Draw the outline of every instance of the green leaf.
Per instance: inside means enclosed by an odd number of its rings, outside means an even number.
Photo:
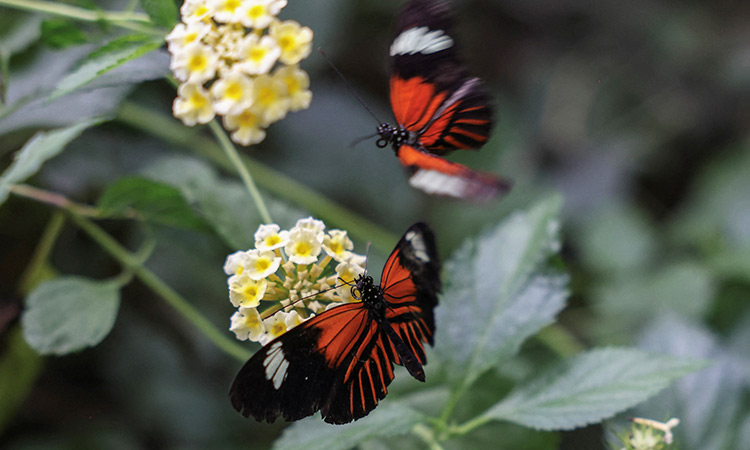
[[[747,340],[743,343],[745,348],[729,347],[725,338],[715,334],[704,324],[674,315],[662,315],[654,318],[639,340],[639,346],[650,352],[665,353],[684,358],[709,359],[712,363],[709,367],[680,379],[662,393],[637,407],[634,413],[642,417],[652,417],[662,419],[677,417],[682,421],[674,431],[676,440],[681,443],[680,449],[720,450],[749,448],[733,442],[739,421],[747,412],[747,395],[748,372],[742,369],[741,358],[747,357]],[[732,336],[731,340],[748,337],[746,332],[744,336],[738,335]],[[747,321],[738,325],[749,325]]]
[[[437,311],[438,319],[435,348],[447,365],[446,371],[459,385],[468,386],[482,373],[515,353],[523,341],[550,323],[564,306],[567,295],[565,276],[545,271],[545,263],[558,249],[558,217],[561,205],[560,197],[552,197],[538,204],[527,212],[517,213],[475,241],[467,242],[445,265],[445,288]]]
[[[139,0],[141,6],[155,24],[161,26],[170,28],[177,22],[178,12],[177,8],[173,0]]]
[[[11,419],[15,417],[17,409],[26,398],[32,388],[41,368],[41,359],[37,353],[32,350],[24,340],[20,328],[16,326],[10,329],[3,337],[2,355],[0,355],[0,400],[0,434]]]
[[[685,261],[662,267],[644,276],[617,278],[595,289],[594,294],[595,302],[592,307],[603,317],[602,321],[594,326],[601,329],[602,334],[610,337],[619,332],[630,338],[633,330],[641,328],[650,318],[657,314],[672,311],[688,317],[702,318],[708,311],[716,291],[716,281],[708,268],[694,262]]]
[[[121,66],[127,62],[136,59],[157,49],[163,45],[163,38],[138,35],[129,35],[115,39],[92,53],[88,57],[80,66],[61,80],[48,98],[50,102],[85,87],[102,75]]]
[[[141,177],[125,177],[110,185],[100,198],[98,206],[102,215],[106,217],[121,216],[130,208],[140,214],[145,220],[174,227],[198,230],[207,230],[208,226],[204,220],[196,214],[177,188]]]
[[[657,243],[653,228],[642,212],[632,207],[612,207],[608,206],[593,220],[589,221],[583,231],[577,234],[581,242],[581,250],[583,259],[590,268],[598,273],[611,272],[619,272],[642,269],[651,261],[658,250]]]
[[[620,348],[607,348],[594,350],[568,359],[514,390],[502,401],[483,414],[486,418],[506,420],[537,429],[550,430],[570,429],[601,421],[642,402],[668,386],[672,381],[706,366],[704,361],[651,354],[634,349]]]
[[[41,28],[42,38],[45,44],[53,48],[58,49],[81,44],[87,42],[87,37],[78,24],[64,19],[54,19],[42,21]]]
[[[119,309],[120,297],[119,291],[120,283],[114,282],[100,282],[81,277],[61,277],[41,284],[26,297],[26,307],[21,318],[25,340],[41,354],[55,354],[60,355],[80,350],[87,347],[96,345],[104,339],[113,327]]]
[[[375,438],[406,434],[416,425],[424,421],[424,416],[400,403],[392,403],[381,405],[364,419],[349,424],[338,426],[333,426],[324,422],[318,416],[295,423],[286,429],[280,439],[275,442],[272,450],[290,450],[294,449],[317,450],[344,450],[354,447],[360,443]]]
[[[39,132],[32,137],[16,155],[13,162],[0,177],[0,205],[6,201],[11,186],[21,182],[36,173],[44,162],[52,158],[62,151],[66,145],[76,138],[86,129],[100,122],[102,119],[97,119],[78,123],[69,127],[57,129],[47,132]]]

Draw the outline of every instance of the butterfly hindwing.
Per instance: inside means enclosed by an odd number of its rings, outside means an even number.
[[[398,158],[410,173],[409,183],[414,187],[434,195],[442,195],[479,200],[489,199],[510,190],[510,184],[503,180],[492,175],[475,171],[463,165],[449,161],[409,145],[401,145],[397,151]]]

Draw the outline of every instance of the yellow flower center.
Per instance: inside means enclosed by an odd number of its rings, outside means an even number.
[[[199,33],[193,32],[192,33],[186,34],[184,39],[185,43],[186,44],[194,42],[197,38]]]
[[[282,322],[275,322],[269,331],[270,334],[274,336],[278,336],[282,334],[286,331],[286,327],[284,323]]]
[[[285,85],[286,83],[287,90],[290,94],[294,94],[300,91],[301,89],[301,84],[296,78],[292,76],[289,76],[284,79]]]
[[[260,61],[264,58],[267,53],[267,49],[264,48],[259,46],[257,46],[252,48],[248,57],[252,60],[256,62]]]
[[[277,41],[278,45],[280,46],[282,50],[286,52],[291,50],[295,45],[295,41],[293,37],[288,34],[286,34],[278,37]]]
[[[207,105],[207,101],[206,97],[202,95],[198,92],[194,92],[191,96],[189,100],[191,105],[196,109],[201,109],[203,108]],[[240,269],[241,271],[241,266]]]
[[[262,272],[266,270],[270,267],[270,261],[266,259],[259,259],[256,264],[256,268],[260,271]]]
[[[329,242],[329,247],[336,255],[340,254],[343,249],[341,243],[333,241],[335,242]]]
[[[250,8],[249,8],[248,12],[248,16],[254,19],[256,19],[265,15],[265,6],[263,5],[257,5]]]
[[[253,113],[247,110],[245,110],[239,115],[237,119],[239,123],[241,128],[248,128],[255,127],[258,122],[257,116]],[[270,245],[274,245],[272,243],[268,243],[269,241],[267,238],[266,242]]]
[[[311,254],[312,247],[307,243],[305,242],[298,242],[295,247],[295,253],[302,256],[307,256]]]
[[[247,286],[244,290],[244,292],[245,296],[251,299],[253,299],[258,296],[258,291],[257,286],[253,285],[249,286]]]
[[[239,83],[233,82],[229,83],[226,89],[225,94],[228,98],[235,100],[239,100],[242,96],[243,92],[242,88]]]
[[[189,61],[188,66],[191,72],[198,72],[204,70],[207,66],[208,62],[204,55],[200,54],[192,56]]]
[[[241,4],[242,3],[238,0],[229,0],[225,2],[224,7],[225,10],[230,12],[233,13]]]
[[[208,7],[205,5],[201,5],[196,8],[194,12],[194,16],[199,17],[200,17],[208,13],[209,11]]]
[[[266,238],[265,242],[268,247],[276,245],[281,242],[281,238],[277,235],[273,235]],[[253,119],[255,118],[253,115]]]
[[[276,94],[272,88],[265,87],[267,88],[262,88],[258,90],[257,97],[257,101],[262,104],[267,106],[273,104],[277,97]]]

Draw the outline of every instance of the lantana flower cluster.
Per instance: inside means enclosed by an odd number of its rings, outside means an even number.
[[[352,283],[364,270],[365,257],[352,252],[353,244],[345,231],[334,229],[326,231],[325,223],[310,217],[299,220],[291,230],[283,230],[276,224],[261,225],[254,235],[255,247],[246,251],[240,251],[230,254],[225,261],[224,270],[228,277],[229,300],[238,310],[232,315],[230,328],[240,340],[257,341],[264,345],[300,323],[330,308],[346,302],[357,301],[352,295]]]
[[[180,84],[173,106],[173,114],[189,126],[208,123],[217,115],[223,116],[223,124],[237,144],[248,145],[260,142],[266,137],[265,127],[285,117],[288,112],[308,108],[312,97],[309,87],[309,76],[297,65],[311,53],[313,31],[292,20],[281,21],[275,17],[287,4],[287,0],[185,0],[181,8],[182,20],[166,37],[171,58],[170,68]]]

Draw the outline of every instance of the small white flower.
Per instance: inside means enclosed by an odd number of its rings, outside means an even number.
[[[239,44],[236,67],[248,74],[263,74],[268,73],[275,63],[280,55],[281,51],[274,39],[267,35],[260,37],[254,34],[249,34]]]
[[[287,0],[244,0],[241,8],[238,14],[243,25],[248,28],[263,29],[267,28],[278,14],[287,4]]]
[[[224,272],[228,275],[237,275],[241,274],[244,270],[244,268],[247,264],[248,258],[247,252],[243,251],[237,251],[227,256],[225,263],[223,267]]]
[[[207,0],[185,0],[180,9],[181,15],[183,22],[188,23],[188,24],[207,20],[213,12],[213,9]]]
[[[277,271],[281,262],[281,258],[275,255],[273,251],[260,251],[255,249],[247,251],[248,259],[244,274],[245,272],[251,278],[255,280],[259,280],[267,277]]]
[[[236,307],[256,308],[260,303],[267,289],[268,284],[266,279],[254,280],[244,272],[243,274],[234,276],[229,279],[230,301]]]
[[[287,93],[287,97],[289,100],[289,107],[291,111],[298,111],[309,107],[312,97],[312,92],[308,89],[310,82],[308,74],[296,66],[285,66],[275,71],[273,76],[283,82],[286,87]]]
[[[211,87],[211,92],[215,100],[214,105],[214,109],[217,113],[222,115],[233,114],[239,114],[249,107],[253,104],[253,81],[246,75],[237,71],[232,71],[218,79]]]
[[[286,93],[286,86],[282,81],[266,74],[262,74],[254,79],[253,88],[253,97],[254,101],[253,108],[266,124],[271,124],[285,117],[289,109],[289,100]]]
[[[330,256],[337,261],[342,262],[348,260],[352,253],[349,251],[353,249],[353,243],[348,237],[346,231],[338,230],[330,230],[328,234],[324,237],[323,244],[323,250]]]
[[[310,230],[314,232],[318,235],[322,244],[323,235],[325,228],[325,224],[323,221],[315,219],[312,217],[308,217],[303,219],[299,219],[296,223],[294,228],[290,232],[296,229],[306,229]]]
[[[289,20],[291,21],[275,22],[270,29],[270,34],[276,41],[281,49],[280,61],[285,64],[290,65],[298,64],[301,60],[305,58],[310,54],[312,47],[313,32],[310,28],[301,26],[298,22]]]
[[[267,334],[269,338],[269,341],[283,334],[287,331],[286,318],[288,314],[282,311],[278,311],[271,316],[263,320],[264,325],[267,331]]]
[[[235,23],[240,22],[241,7],[244,1],[240,0],[210,0],[214,11],[213,17],[217,22],[224,23]]]
[[[256,308],[245,308],[241,307],[238,311],[233,314],[231,318],[230,331],[234,332],[237,338],[241,340],[249,340],[257,341],[265,332],[265,327]]]
[[[173,104],[173,110],[174,116],[180,119],[185,125],[192,126],[196,125],[197,123],[204,124],[212,120],[215,116],[209,92],[203,88],[200,84],[187,82],[180,85],[178,89],[178,95]]]
[[[193,42],[181,48],[178,52],[174,53],[170,66],[176,78],[182,81],[189,81],[195,83],[201,84],[213,78],[216,72],[218,64],[218,56],[211,47],[204,45],[199,42]]]
[[[287,330],[289,330],[295,327],[306,320],[301,317],[296,310],[293,310],[289,313],[288,313],[285,319],[285,323]]]
[[[202,38],[208,35],[211,31],[211,25],[207,23],[198,21],[186,24],[182,23],[177,24],[169,34],[165,38],[168,44],[168,48],[170,52],[175,53],[187,45],[194,42],[200,42]]]
[[[255,241],[255,245],[258,250],[273,250],[285,246],[289,240],[289,232],[285,230],[281,230],[278,224],[261,224],[254,235]]]
[[[245,110],[238,114],[231,114],[225,115],[223,121],[225,128],[231,131],[231,139],[237,143],[246,146],[261,142],[266,138],[266,133],[263,127],[264,123],[261,117],[251,108]]]
[[[295,228],[289,232],[289,241],[285,247],[286,254],[291,262],[301,265],[311,264],[316,262],[321,251],[321,243],[315,231],[309,229]]]

